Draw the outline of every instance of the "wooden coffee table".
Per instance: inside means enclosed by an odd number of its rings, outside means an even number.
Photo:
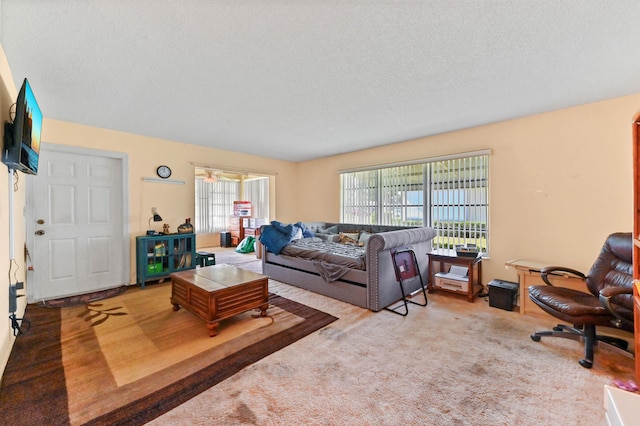
[[[265,317],[268,306],[268,277],[266,276],[225,264],[214,265],[170,274],[172,284],[171,297],[174,312],[183,307],[205,321],[211,337],[216,336],[218,325],[222,320],[253,309],[260,309],[260,315]]]

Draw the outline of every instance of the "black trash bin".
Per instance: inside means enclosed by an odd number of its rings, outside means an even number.
[[[494,279],[488,284],[489,292],[489,306],[498,308],[509,311],[513,310],[516,303],[519,286],[517,283]]]
[[[231,247],[231,233],[227,231],[225,232],[221,232],[220,235],[220,246],[223,247]]]

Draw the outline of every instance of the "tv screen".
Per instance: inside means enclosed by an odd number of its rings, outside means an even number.
[[[43,117],[28,80],[25,78],[17,99],[14,119],[12,123],[5,123],[4,145],[2,155],[2,161],[11,169],[22,171],[23,173],[36,175],[38,170],[39,155]]]

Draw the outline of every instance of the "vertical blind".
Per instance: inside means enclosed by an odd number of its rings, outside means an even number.
[[[239,200],[240,190],[240,181],[234,180],[219,179],[215,182],[207,182],[201,178],[196,178],[195,183],[195,232],[200,234],[207,233],[215,233],[225,231],[228,226],[228,219],[233,213],[233,201]]]
[[[257,178],[248,179],[244,181],[244,199],[251,202],[252,210],[252,217],[256,218],[267,219],[269,218],[269,177],[261,177]]]
[[[341,221],[348,223],[373,224],[403,226],[431,226],[437,231],[437,237],[433,240],[434,247],[452,248],[459,244],[475,244],[488,254],[488,220],[489,154],[483,151],[479,154],[473,153],[446,158],[428,159],[410,163],[363,170],[341,172]]]

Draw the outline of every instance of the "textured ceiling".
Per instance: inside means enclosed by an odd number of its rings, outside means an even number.
[[[1,41],[18,88],[24,77],[29,78],[45,117],[177,141],[286,160],[301,161],[382,145],[640,92],[640,55],[634,49],[640,37],[640,1],[544,0],[340,1],[74,0],[0,0]]]

